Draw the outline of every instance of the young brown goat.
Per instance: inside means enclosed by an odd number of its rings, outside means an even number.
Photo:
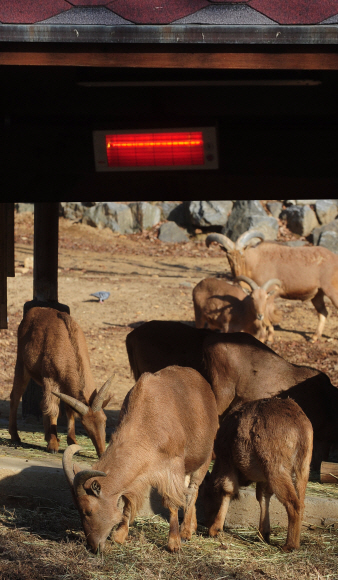
[[[63,463],[66,477],[70,485],[76,505],[79,509],[86,538],[93,551],[103,550],[108,535],[114,525],[119,524],[114,536],[115,541],[122,544],[128,536],[129,524],[142,504],[145,493],[149,486],[157,488],[170,512],[169,551],[174,552],[180,550],[181,538],[190,539],[197,526],[195,506],[199,486],[208,470],[218,425],[218,417],[215,399],[209,384],[198,372],[190,368],[171,366],[154,374],[144,373],[127,395],[122,406],[117,429],[113,435],[106,451],[94,466],[92,471],[78,471],[75,476],[71,457],[81,447],[71,446],[65,450]],[[184,519],[179,532],[178,511],[179,506],[184,506]],[[124,501],[123,514],[117,505],[121,497]],[[187,488],[185,484],[186,475],[191,479]]]
[[[10,397],[9,433],[13,442],[21,442],[17,430],[17,411],[20,400],[31,377],[43,388],[43,399],[42,408],[44,417],[45,435],[48,452],[58,453],[57,420],[60,406],[57,396],[65,402],[68,421],[68,429],[67,444],[75,444],[75,412],[79,414],[82,423],[93,443],[99,456],[104,452],[106,436],[105,430],[106,418],[103,408],[110,400],[109,391],[111,384],[110,378],[97,393],[91,371],[88,351],[84,335],[81,329],[69,314],[50,308],[34,307],[26,313],[18,328],[18,341],[17,356],[13,386]]]
[[[312,449],[313,430],[310,422],[297,404],[291,399],[282,400],[274,398],[245,403],[232,409],[222,422],[215,441],[216,460],[211,474],[205,482],[202,491],[205,507],[207,527],[211,536],[215,536],[223,527],[231,497],[238,497],[239,487],[248,485],[252,482],[256,482],[256,497],[260,504],[260,517],[259,530],[265,541],[269,542],[270,533],[269,506],[270,497],[274,494],[285,507],[288,517],[288,530],[286,543],[283,547],[283,551],[290,551],[299,547],[306,486],[308,480]]]
[[[251,293],[247,294],[238,284],[232,284],[223,279],[207,278],[198,283],[193,290],[193,300],[195,315],[196,328],[204,328],[207,324],[208,328],[226,333],[245,331],[251,334],[263,342],[268,341],[273,343],[274,333],[273,324],[277,324],[280,320],[280,313],[275,310],[274,300],[277,286],[282,285],[278,279],[270,279],[261,288],[247,276],[239,276],[235,281],[244,281],[251,289]]]

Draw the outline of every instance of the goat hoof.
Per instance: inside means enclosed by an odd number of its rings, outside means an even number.
[[[282,545],[282,550],[287,553],[294,551],[296,549],[295,546],[291,546],[286,544],[283,547]]]
[[[168,551],[171,553],[176,553],[180,551],[181,547],[181,543],[180,538],[178,539],[173,539],[172,541],[170,538],[167,547]]]
[[[219,534],[221,530],[216,528],[211,527],[208,532],[210,537],[215,537]]]
[[[58,453],[58,449],[50,448],[47,447],[47,451],[52,454],[56,454]]]

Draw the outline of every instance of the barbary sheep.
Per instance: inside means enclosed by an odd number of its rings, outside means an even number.
[[[327,375],[313,368],[289,363],[264,344],[247,333],[232,333],[224,334],[205,329],[196,329],[183,323],[171,321],[150,321],[135,329],[127,335],[126,344],[130,365],[136,381],[143,372],[154,372],[169,365],[176,364],[195,368],[204,376],[211,386],[216,398],[218,412],[220,416],[237,403],[279,395],[283,398],[290,397],[296,401],[311,421],[314,432],[314,442],[312,468],[318,469],[322,460],[327,461],[331,445],[338,442],[338,389],[332,385]]]
[[[247,276],[239,276],[235,281],[244,281],[251,289],[251,293],[247,294],[240,286],[230,283],[223,279],[211,278],[204,279],[193,288],[193,299],[196,328],[202,328],[206,327],[226,333],[243,331],[251,334],[263,342],[268,341],[273,343],[274,333],[273,324],[277,324],[281,318],[280,313],[276,311],[274,301],[277,288],[282,283],[277,279],[268,280],[261,288]]]
[[[120,414],[119,423],[106,451],[91,470],[77,470],[75,477],[71,458],[81,447],[72,445],[65,450],[63,463],[65,474],[71,488],[75,502],[79,510],[87,542],[94,552],[103,550],[107,538],[113,526],[118,525],[114,538],[116,542],[123,543],[127,537],[129,526],[142,503],[146,490],[151,486],[156,488],[163,497],[163,503],[170,511],[170,524],[168,548],[171,553],[180,550],[181,538],[190,539],[197,526],[195,506],[199,486],[204,478],[209,466],[218,425],[218,418],[215,399],[210,386],[200,374],[193,369],[173,366],[153,374],[144,373],[126,396]],[[184,506],[184,519],[179,531],[178,508]],[[123,514],[117,505],[122,497],[124,504]],[[189,485],[185,486],[185,479],[188,475]]]
[[[59,398],[65,402],[68,425],[67,444],[75,444],[75,412],[79,415],[82,423],[93,443],[99,456],[105,451],[106,429],[106,416],[103,409],[110,400],[109,390],[111,386],[112,378],[105,383],[99,391],[96,390],[91,370],[88,351],[83,331],[69,314],[51,308],[35,307],[28,310],[18,328],[18,338],[17,355],[13,386],[10,397],[9,433],[13,442],[21,443],[17,430],[17,411],[20,400],[31,377],[43,388],[43,398],[42,409],[44,418],[45,436],[48,452],[58,453],[59,441],[57,434],[57,420],[59,412]]]
[[[259,530],[265,541],[269,543],[270,535],[269,503],[273,493],[285,507],[288,517],[288,525],[287,540],[282,550],[289,551],[299,548],[306,487],[309,475],[313,433],[310,421],[295,402],[290,399],[282,400],[274,398],[245,403],[232,409],[222,422],[215,441],[215,451],[216,457],[212,472],[205,481],[201,490],[209,535],[213,536],[222,531],[230,500],[238,497],[240,487],[256,482],[256,497],[260,505],[260,517]]]
[[[318,328],[310,341],[315,342],[322,334],[328,313],[324,301],[324,296],[328,297],[338,309],[338,256],[326,248],[309,246],[291,247],[274,242],[263,242],[253,247],[247,247],[248,243],[259,238],[264,240],[264,233],[253,230],[243,233],[235,243],[222,234],[209,234],[206,239],[207,247],[213,242],[219,243],[226,252],[233,277],[244,275],[250,277],[260,286],[264,284],[271,278],[277,278],[282,282],[279,297],[293,300],[311,300],[318,314]]]

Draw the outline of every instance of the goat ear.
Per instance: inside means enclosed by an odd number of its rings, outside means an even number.
[[[97,480],[94,480],[91,484],[91,489],[93,493],[96,497],[99,497],[101,492],[101,486]]]
[[[272,291],[268,292],[268,296],[271,296],[277,292],[277,289],[273,289]]]

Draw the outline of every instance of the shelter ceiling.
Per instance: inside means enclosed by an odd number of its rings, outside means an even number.
[[[338,23],[338,0],[281,0],[274,2],[266,0],[160,0],[114,0],[17,0],[11,3],[6,0],[0,0],[0,24],[80,24],[84,23],[91,25],[107,24],[107,15],[111,14],[118,24],[173,24],[171,23],[229,25],[233,24],[246,25],[285,24],[292,25],[333,24]]]

